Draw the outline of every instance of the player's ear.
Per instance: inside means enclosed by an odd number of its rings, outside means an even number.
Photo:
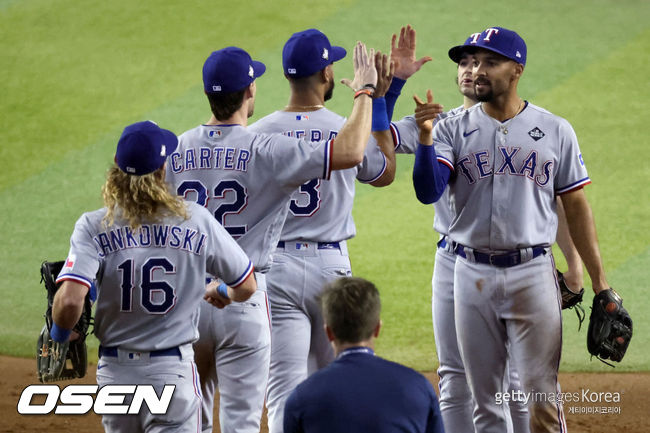
[[[380,319],[375,328],[373,332],[373,336],[376,338],[378,337],[383,324],[382,320]]]
[[[320,71],[320,76],[321,82],[326,83],[333,79],[333,69],[331,64],[330,64]]]
[[[252,98],[254,98],[256,91],[256,84],[254,80],[246,89],[244,96],[244,100]]]
[[[512,76],[516,79],[519,79],[523,73],[524,69],[524,67],[523,65],[519,63],[515,63],[514,74],[514,76]]]
[[[332,342],[335,340],[335,336],[330,327],[326,324],[325,323],[324,327],[328,340],[328,341]]]

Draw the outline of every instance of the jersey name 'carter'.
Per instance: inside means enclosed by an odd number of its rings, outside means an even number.
[[[249,151],[245,149],[223,146],[225,147],[211,147],[204,146],[197,148],[189,148],[184,151],[182,155],[179,153],[174,153],[170,156],[172,173],[180,173],[184,171],[210,169],[217,169],[232,170],[246,172],[248,168],[248,164],[251,156]]]
[[[154,225],[142,225],[135,233],[128,227],[119,227],[98,234],[93,239],[99,248],[99,255],[103,257],[109,254],[122,250],[139,247],[170,247],[186,251],[200,256],[205,245],[206,235],[190,228],[184,228],[173,225]]]

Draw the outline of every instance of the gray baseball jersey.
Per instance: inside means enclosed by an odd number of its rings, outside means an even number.
[[[177,193],[206,207],[237,241],[254,263],[256,271],[264,272],[270,267],[270,256],[277,244],[288,208],[287,204],[290,196],[299,186],[309,179],[330,179],[332,139],[316,142],[277,135],[256,134],[239,125],[201,125],[182,134],[179,138],[178,148],[169,158],[167,171],[168,179],[174,186]]]
[[[333,172],[329,181],[311,179],[294,192],[281,236],[286,245],[277,249],[273,257],[273,265],[267,275],[267,281],[272,312],[272,348],[267,398],[269,432],[282,432],[284,402],[289,394],[310,372],[308,364],[320,369],[333,360],[334,354],[323,328],[319,299],[324,285],[336,278],[352,274],[345,241],[355,235],[355,228],[351,212],[355,193],[355,180],[370,183],[381,177],[386,168],[386,159],[372,136],[364,153],[364,161],[355,167]],[[324,108],[315,111],[301,113],[277,111],[261,119],[249,128],[255,131],[281,134],[313,140],[334,138],[345,122],[345,118]]]
[[[396,153],[407,154],[415,154],[419,139],[419,130],[414,116],[407,116],[400,120],[391,123],[391,132],[394,140]],[[449,189],[445,189],[444,193],[438,201],[433,204],[435,211],[433,228],[442,235],[448,235],[450,225],[452,220],[451,211],[449,200]],[[464,110],[464,106],[459,106],[447,112],[443,112],[435,119],[434,124],[447,117],[456,115]]]
[[[354,168],[332,172],[330,182],[323,182],[319,179],[312,179],[302,185],[293,194],[281,236],[281,240],[300,240],[330,242],[345,240],[355,236],[355,228],[351,212],[353,205],[355,189],[355,179],[365,183],[371,183],[380,178],[386,168],[386,158],[376,144],[375,139],[371,137],[366,149],[363,162]],[[314,141],[325,139],[333,139],[345,122],[345,118],[325,108],[316,111],[300,113],[294,112],[277,111],[259,120],[249,127],[249,130],[264,133],[279,133],[289,136]]]
[[[469,386],[475,399],[473,412],[476,431],[509,431],[509,423],[501,414],[504,410],[495,403],[493,396],[504,389],[503,374],[509,362],[518,367],[524,393],[532,390],[548,394],[558,392],[557,370],[561,348],[561,305],[552,255],[544,253],[534,258],[531,246],[549,246],[554,242],[557,224],[556,195],[581,187],[589,182],[574,132],[567,121],[527,102],[522,112],[502,123],[487,115],[479,104],[463,112],[440,121],[434,128],[433,138],[438,161],[448,165],[453,171],[449,184],[452,221],[449,232],[452,239],[474,249],[499,253],[518,249],[523,262],[505,267],[474,262],[477,253],[457,256],[454,267],[453,302],[456,339]],[[563,408],[551,401],[529,405],[530,425],[547,425],[557,431],[564,430]],[[525,419],[525,411],[512,411],[522,400],[511,406],[512,423]]]
[[[326,137],[317,142],[283,136],[257,134],[239,125],[201,125],[180,135],[177,151],[169,156],[167,174],[177,193],[193,200],[206,207],[237,241],[252,260],[257,272],[266,272],[270,266],[272,253],[276,248],[287,212],[291,195],[301,184],[313,178],[330,179],[332,140]],[[270,323],[264,275],[257,274],[258,293],[242,305],[231,304],[224,309],[201,315],[200,324],[201,334],[199,342],[195,345],[196,359],[205,365],[211,364],[216,370],[201,375],[204,405],[202,429],[212,431],[212,410],[216,385],[220,391],[220,423],[222,432],[259,432],[269,370],[270,348]],[[227,321],[236,327],[225,331],[219,325]],[[242,372],[247,372],[245,380],[240,377]],[[237,325],[237,316],[242,326]]]
[[[70,280],[89,286],[96,278],[98,291],[95,320],[95,333],[103,346],[145,351],[150,351],[174,347],[195,341],[198,337],[198,307],[204,293],[206,273],[218,276],[232,286],[237,286],[252,273],[252,263],[239,246],[204,208],[188,202],[189,219],[185,220],[179,217],[167,217],[159,222],[145,223],[136,231],[131,230],[126,222],[118,219],[112,226],[106,227],[102,220],[106,213],[106,208],[83,214],[76,223],[70,242],[70,252],[57,281]]]
[[[590,183],[574,131],[567,121],[527,102],[526,108],[515,117],[504,122],[499,122],[485,113],[481,103],[438,122],[434,128],[433,139],[438,159],[455,171],[450,180],[451,205],[454,218],[450,226],[449,233],[453,240],[475,249],[490,251],[505,251],[537,245],[550,245],[554,243],[557,229],[557,216],[555,208],[555,196],[581,187]]]

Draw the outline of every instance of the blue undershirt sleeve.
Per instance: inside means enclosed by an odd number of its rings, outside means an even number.
[[[451,171],[449,167],[443,163],[438,161],[434,146],[426,146],[418,143],[415,158],[413,173],[413,184],[418,200],[424,204],[430,204],[435,202],[440,199],[449,181]]]
[[[395,77],[393,77],[390,87],[385,95],[386,105],[386,110],[389,122],[391,121],[395,104],[397,100],[406,81]]]

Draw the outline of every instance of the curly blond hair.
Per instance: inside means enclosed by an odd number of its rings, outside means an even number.
[[[126,219],[130,227],[134,230],[138,229],[143,221],[159,222],[165,216],[177,215],[185,219],[189,218],[187,208],[182,198],[171,193],[165,181],[165,165],[152,173],[140,176],[130,175],[122,171],[117,165],[113,165],[108,171],[106,181],[102,188],[102,194],[107,213],[104,218],[104,222],[109,226],[114,224],[116,216]]]

